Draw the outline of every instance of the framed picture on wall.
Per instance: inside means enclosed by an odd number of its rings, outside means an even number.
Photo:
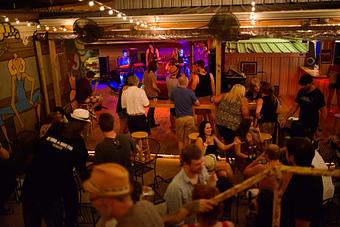
[[[256,75],[257,73],[257,62],[241,62],[240,69],[244,74],[249,75]]]
[[[321,50],[320,56],[320,60],[322,64],[331,64],[332,59],[331,54],[331,50],[329,49],[323,49],[325,50]]]

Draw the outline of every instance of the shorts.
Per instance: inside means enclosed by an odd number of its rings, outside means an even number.
[[[197,132],[196,125],[195,127],[194,117],[192,116],[185,116],[176,119],[176,135],[179,141],[184,143],[187,139],[188,141],[188,136],[190,133]]]

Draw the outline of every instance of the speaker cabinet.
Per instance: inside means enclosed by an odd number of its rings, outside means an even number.
[[[307,53],[306,52],[305,60],[305,64],[304,64],[305,66],[310,68],[314,68],[315,62],[316,64],[315,53],[315,46],[313,42],[309,42],[309,49]]]
[[[340,65],[340,43],[336,42],[335,44],[334,55],[334,65]]]
[[[99,57],[99,61],[100,75],[101,79],[103,77],[108,77],[106,76],[110,75],[110,74],[109,57],[107,56],[105,57]]]

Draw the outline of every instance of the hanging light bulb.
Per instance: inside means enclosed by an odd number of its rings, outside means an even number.
[[[5,22],[9,22],[9,18],[7,17],[5,17]]]
[[[121,18],[123,18],[123,20],[127,20],[127,17],[125,15]]]
[[[48,30],[49,30],[49,27],[47,25],[45,29]]]
[[[255,7],[253,6],[251,9],[251,11],[255,12],[253,11],[255,11]]]
[[[41,27],[39,23],[36,27],[38,29],[42,28]]]
[[[54,27],[53,30],[55,33],[57,30],[57,28]]]
[[[119,12],[117,15],[118,18],[121,18],[122,16],[121,12],[120,14]]]
[[[113,15],[113,10],[111,8],[108,12],[109,15]]]
[[[140,22],[138,21],[135,23],[138,25],[140,25]]]
[[[105,9],[105,7],[104,6],[100,6],[99,10],[100,8],[100,11],[104,11]]]
[[[88,5],[89,3],[89,6],[92,6],[90,7],[94,6],[94,1],[89,1]]]
[[[31,25],[30,21],[29,23],[28,21],[27,26],[30,27]]]
[[[256,2],[255,4],[255,1],[252,1],[251,4],[253,6],[255,6]]]
[[[68,30],[64,27],[63,30],[65,32]]]
[[[148,26],[148,24],[144,24],[144,27],[147,28]]]
[[[134,21],[132,18],[128,21],[131,23],[135,22]]]
[[[17,18],[16,20],[16,24],[19,24],[20,22]]]

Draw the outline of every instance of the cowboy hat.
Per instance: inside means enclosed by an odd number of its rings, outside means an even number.
[[[71,114],[71,117],[76,120],[88,122],[91,122],[89,118],[90,116],[89,111],[84,109],[79,108],[75,109]]]
[[[92,171],[90,178],[84,182],[83,186],[84,186],[85,191],[94,194],[98,196],[117,196],[129,194],[131,192],[131,188],[129,178],[129,174],[127,170],[122,166],[118,164],[114,163],[106,163],[104,164],[100,164],[95,166]]]

